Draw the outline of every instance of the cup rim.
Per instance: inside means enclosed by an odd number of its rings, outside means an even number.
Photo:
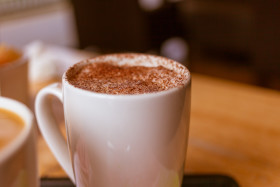
[[[187,67],[186,67],[180,63],[174,60],[169,59],[164,57],[148,54],[138,53],[115,53],[113,54],[109,54],[103,55],[88,59],[80,61],[81,62],[76,63],[67,69],[64,73],[62,77],[62,81],[63,85],[72,89],[79,93],[89,95],[87,96],[92,96],[104,98],[140,98],[155,97],[173,93],[177,91],[187,87],[190,84],[191,80],[191,76],[190,72]],[[99,59],[104,57],[113,56],[121,56],[119,55],[124,56],[128,55],[137,56],[144,56],[152,58],[166,61],[170,61],[181,67],[185,70],[187,74],[187,78],[183,86],[176,87],[162,91],[148,93],[136,94],[112,94],[100,93],[87,90],[76,87],[68,82],[66,73],[74,66],[78,64],[94,63],[95,59]]]
[[[27,106],[17,101],[4,97],[0,96],[0,108],[6,110],[10,111],[14,113],[20,117],[24,122],[24,127],[18,136],[0,150],[0,166],[5,163],[6,160],[8,159],[20,149],[24,143],[25,142],[26,142],[32,131],[33,123],[34,119],[33,115]]]

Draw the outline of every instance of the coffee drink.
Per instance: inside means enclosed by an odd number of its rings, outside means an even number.
[[[21,103],[11,99],[0,96],[0,186],[3,187],[36,187],[40,186],[39,183],[39,179],[37,167],[36,130],[34,125],[33,114],[26,106]]]
[[[88,63],[82,66],[77,65],[69,69],[67,73],[67,78],[70,83],[71,84],[76,87],[95,92],[109,94],[140,94],[156,92],[163,91],[173,88],[182,86],[185,84],[187,77],[184,73],[173,70],[165,67],[160,64],[156,66],[134,65],[132,66],[129,64],[120,65],[111,61],[107,61],[103,59],[105,61],[98,61],[94,63]],[[150,59],[145,59],[149,64],[148,60]]]
[[[64,74],[62,78],[62,84],[53,84],[45,88],[38,93],[35,104],[35,109],[39,127],[45,139],[56,157],[77,187],[87,187],[91,186],[104,187],[113,186],[124,187],[168,187],[181,186],[186,155],[190,106],[190,73],[186,67],[175,61],[158,56],[132,53],[126,54],[110,54],[85,60],[70,67]],[[57,97],[63,104],[68,145],[57,128],[53,128],[55,122],[51,107],[50,95]]]
[[[19,52],[16,50],[3,44],[0,44],[0,66],[5,65],[7,63],[12,62],[20,58],[21,56],[20,52]]]
[[[29,104],[28,99],[29,101],[28,90],[28,63],[27,59],[23,53],[13,47],[8,46],[0,43],[0,95],[4,97],[6,97],[20,101],[27,105]]]
[[[7,110],[3,109],[0,108],[0,151],[7,145],[17,137],[23,129],[24,125],[24,123],[22,119],[16,114]]]

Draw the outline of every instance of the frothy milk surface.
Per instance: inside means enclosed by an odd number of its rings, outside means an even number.
[[[20,134],[21,130],[23,130],[24,124],[23,120],[16,114],[7,110],[3,109],[0,108],[0,152],[2,148],[3,148],[12,141]]]
[[[98,57],[93,59],[93,63],[91,59],[86,63],[82,65],[78,64],[70,68],[67,72],[66,76],[69,83],[76,87],[95,92],[109,94],[142,94],[162,91],[177,87],[180,87],[184,85],[187,79],[188,75],[185,67],[168,59],[160,57],[134,54],[117,54],[115,55]]]

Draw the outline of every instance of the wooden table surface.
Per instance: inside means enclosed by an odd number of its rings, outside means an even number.
[[[193,74],[192,81],[191,117],[188,152],[187,150],[185,173],[190,174],[225,174],[231,176],[243,187],[262,187],[266,186],[273,187],[280,187],[280,92],[209,77],[204,76],[197,74]],[[41,177],[65,177],[66,175],[53,157],[41,136],[39,136],[39,169]]]

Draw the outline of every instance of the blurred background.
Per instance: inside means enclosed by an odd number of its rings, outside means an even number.
[[[20,48],[24,48],[34,41],[70,49],[74,48],[96,53],[127,52],[144,52],[156,54],[172,58],[188,66],[190,71],[212,76],[280,90],[280,1],[273,0],[180,0],[73,0],[0,0],[0,42]]]

